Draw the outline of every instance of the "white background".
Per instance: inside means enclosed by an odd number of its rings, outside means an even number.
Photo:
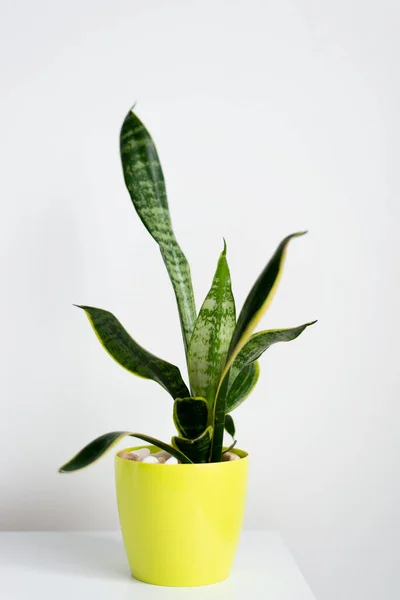
[[[318,317],[319,322],[294,342],[270,349],[263,358],[260,382],[252,397],[235,413],[239,445],[252,453],[246,528],[279,528],[319,600],[398,599],[399,521],[399,202],[399,5],[393,1],[195,1],[77,0],[66,2],[1,1],[0,37],[1,109],[0,115],[1,149],[1,381],[0,528],[21,530],[118,528],[111,455],[84,472],[62,477],[56,468],[89,440],[106,431],[132,428],[167,440],[173,433],[170,398],[156,384],[133,377],[110,360],[96,340],[83,314],[72,303],[89,304],[112,310],[143,346],[184,368],[175,299],[157,248],[137,218],[124,187],[118,152],[118,129],[132,102],[156,140],[167,181],[171,211],[177,236],[190,262],[199,305],[207,291],[225,235],[238,306],[279,241],[288,233],[308,227],[308,236],[292,242],[280,288],[262,328],[293,326]]]

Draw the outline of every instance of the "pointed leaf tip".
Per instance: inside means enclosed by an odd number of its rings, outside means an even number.
[[[173,232],[169,210],[164,177],[155,144],[148,131],[133,110],[135,104],[125,118],[120,133],[120,152],[125,182],[134,207],[143,224],[149,233],[158,244],[176,296],[186,352],[189,344],[196,318],[196,311],[189,264],[178,243]]]
[[[100,458],[118,442],[123,438],[127,436],[135,437],[168,452],[177,458],[183,463],[191,463],[192,461],[181,451],[155,438],[139,433],[123,431],[105,433],[88,444],[83,448],[71,459],[58,470],[63,473],[76,471],[84,468],[95,462]]]
[[[217,462],[221,460],[224,422],[226,411],[226,402],[229,389],[229,379],[227,375],[235,359],[250,337],[262,316],[270,304],[275,294],[282,272],[287,246],[291,239],[304,235],[307,231],[302,231],[290,235],[284,238],[278,246],[275,252],[254,284],[247,297],[240,313],[232,336],[225,366],[222,372],[216,392],[216,398],[214,404],[214,433],[211,457],[211,462]]]
[[[190,384],[193,395],[205,398],[211,406],[214,400],[221,374],[225,364],[230,342],[236,323],[235,305],[231,287],[229,267],[223,251],[219,257],[217,266],[211,287],[203,303],[196,321],[189,347],[189,358],[188,363]]]
[[[143,378],[153,380],[160,384],[173,398],[190,396],[189,392],[182,378],[178,367],[154,355],[138,344],[129,334],[113,314],[108,311],[88,306],[80,306],[84,311],[99,341],[111,357],[120,365],[131,373]]]
[[[223,238],[224,246],[223,251],[223,255],[226,256],[227,248],[227,246],[225,238]]]

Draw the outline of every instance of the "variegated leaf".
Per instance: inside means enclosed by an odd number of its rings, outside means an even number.
[[[99,340],[105,349],[113,359],[130,372],[140,377],[153,380],[159,383],[173,398],[189,396],[189,392],[182,378],[178,367],[165,361],[149,352],[142,347],[131,337],[112,313],[101,309],[85,306],[78,306],[84,310]]]
[[[229,360],[226,367],[225,372],[227,371],[257,325],[266,310],[272,301],[281,277],[288,244],[292,238],[303,236],[307,232],[300,232],[287,236],[278,246],[274,254],[253,286],[248,295],[239,316],[232,339],[229,351]]]
[[[176,239],[172,228],[163,173],[154,142],[149,133],[132,109],[126,117],[121,129],[120,140],[120,150],[125,182],[138,215],[149,232],[159,245],[161,253],[174,289],[178,307],[186,352],[193,329],[196,317],[196,311],[189,265]]]
[[[214,432],[211,457],[211,461],[216,462],[221,460],[225,414],[226,410],[226,400],[229,388],[229,372],[234,360],[249,338],[273,298],[281,276],[288,243],[294,238],[303,235],[307,232],[299,232],[288,236],[280,243],[272,257],[250,290],[239,316],[232,338],[228,354],[228,358],[218,386],[214,407]]]
[[[225,429],[230,436],[234,439],[235,437],[235,425],[232,417],[228,414],[226,414],[225,417]]]
[[[203,398],[177,398],[174,403],[174,410],[173,414],[174,422],[180,436],[190,439],[194,439],[201,435],[205,430],[207,428],[209,408],[207,401]]]
[[[191,463],[192,461],[183,453],[176,448],[170,445],[144,434],[124,431],[117,431],[104,434],[92,441],[81,450],[71,459],[60,468],[58,472],[70,472],[78,470],[88,466],[96,461],[115,445],[118,441],[127,436],[135,437],[155,446],[161,450],[165,450],[174,456],[183,463]]]
[[[226,244],[219,260],[211,288],[202,306],[196,321],[189,347],[189,378],[193,396],[200,396],[206,398],[209,404],[213,404],[218,385],[225,363],[230,343],[235,326],[235,305],[231,287],[230,273],[226,257]]]
[[[313,321],[293,328],[269,330],[254,333],[245,344],[234,361],[230,373],[230,386],[234,384],[237,378],[243,371],[247,367],[256,360],[272,345],[281,342],[287,342],[295,339],[308,327],[317,322]]]
[[[229,378],[229,389],[226,401],[226,413],[231,412],[241,404],[249,395],[257,382],[259,373],[259,367],[257,359],[272,345],[281,342],[287,342],[295,339],[309,326],[317,322],[313,321],[297,327],[291,328],[263,331],[252,335],[236,358],[231,368]]]
[[[232,411],[236,408],[250,395],[258,380],[260,369],[258,362],[256,361],[243,368],[230,385],[227,395],[225,412],[228,413]]]
[[[195,439],[189,439],[176,436],[172,438],[172,445],[180,451],[194,463],[205,463],[209,462],[213,429],[210,425],[200,436]]]

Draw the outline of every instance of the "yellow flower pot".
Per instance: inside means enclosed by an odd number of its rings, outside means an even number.
[[[166,586],[199,586],[215,583],[226,579],[229,575],[236,551],[242,524],[247,484],[248,455],[240,450],[235,450],[242,460],[204,464],[184,464],[170,465],[134,462],[116,456],[115,463],[118,509],[124,543],[132,574],[136,579],[152,584]],[[153,446],[148,446],[153,453],[159,449]],[[131,451],[139,447],[124,450]]]

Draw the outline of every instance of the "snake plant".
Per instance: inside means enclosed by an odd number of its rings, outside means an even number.
[[[164,178],[155,145],[149,133],[132,109],[123,122],[120,137],[120,151],[125,182],[135,209],[146,228],[158,245],[175,293],[186,356],[189,387],[184,381],[178,367],[149,352],[133,339],[114,315],[105,310],[88,306],[81,306],[100,342],[113,359],[130,372],[140,377],[155,381],[169,393],[173,401],[173,419],[177,432],[169,444],[144,434],[128,431],[115,431],[102,435],[87,445],[75,456],[60,468],[60,472],[69,472],[84,468],[98,459],[124,436],[133,436],[169,452],[183,463],[199,463],[222,461],[224,429],[230,434],[235,442],[235,428],[231,413],[249,396],[259,377],[259,358],[273,344],[294,340],[315,321],[291,328],[253,332],[274,295],[280,279],[288,245],[292,239],[302,236],[306,232],[300,232],[287,236],[280,244],[249,292],[242,309],[237,318],[228,265],[226,243],[219,258],[211,287],[198,313],[196,309],[189,264],[175,237],[169,212]]]

